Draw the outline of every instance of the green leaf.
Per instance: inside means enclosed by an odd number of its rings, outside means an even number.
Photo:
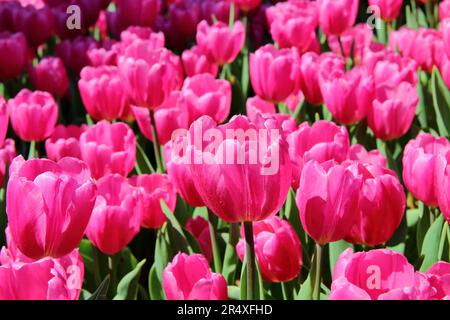
[[[229,235],[225,250],[222,273],[226,280],[229,285],[234,284],[236,271],[239,260],[236,254],[235,248],[239,240],[240,235],[239,232],[239,223],[231,223],[229,227]]]
[[[434,68],[432,73],[431,84],[433,103],[436,115],[436,119],[440,135],[448,137],[450,134],[450,92],[446,86],[437,68]]]
[[[155,245],[154,263],[156,267],[157,276],[161,282],[162,279],[162,274],[164,269],[170,261],[174,255],[173,249],[170,245],[168,241],[167,228],[167,224],[165,224],[159,231],[158,229],[157,237]]]
[[[149,284],[149,291],[151,300],[164,300],[165,298],[164,290],[163,290],[161,281],[158,276],[157,273],[156,264],[154,263],[151,268],[149,274],[148,280]]]
[[[136,166],[136,171],[139,175],[144,174],[148,174],[155,173],[155,169],[154,169],[143,148],[139,140],[140,139],[137,139],[136,144],[136,161],[135,168]]]
[[[307,279],[302,283],[300,289],[295,298],[295,300],[310,300],[313,294],[314,279],[315,275],[311,271],[308,275]]]
[[[436,262],[440,259],[439,252],[439,247],[442,229],[444,221],[443,217],[441,214],[433,223],[426,234],[424,240],[422,247],[421,254],[424,258],[419,271],[424,272],[427,270]]]
[[[228,298],[231,300],[240,300],[240,291],[239,287],[235,286],[228,286]]]
[[[143,259],[142,261],[138,263],[135,269],[130,272],[124,277],[120,281],[117,288],[117,293],[113,300],[136,300],[138,291],[139,279],[141,272],[141,270],[147,259]]]
[[[349,248],[353,248],[353,245],[343,240],[340,240],[340,241],[329,243],[329,254],[330,270],[332,275],[334,268],[340,254],[344,251]]]
[[[106,300],[107,298],[107,294],[110,281],[110,277],[108,274],[99,286],[95,291],[88,299],[89,300]]]
[[[419,220],[417,225],[416,238],[416,239],[418,254],[420,254],[422,250],[422,245],[424,241],[426,233],[430,227],[431,223],[430,218],[430,213],[429,209],[423,202],[419,202],[418,212],[419,216]]]
[[[168,227],[171,243],[171,244],[176,246],[177,250],[191,254],[195,253],[195,251],[192,247],[187,239],[182,227],[174,215],[162,199],[160,201],[161,207],[167,219]]]

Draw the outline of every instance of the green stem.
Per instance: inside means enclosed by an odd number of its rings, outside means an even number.
[[[313,291],[313,299],[316,300],[320,300],[320,288],[322,273],[322,265],[323,251],[323,247],[319,244],[316,243],[315,250],[315,264],[314,269],[315,267],[315,275]]]
[[[160,147],[156,130],[156,124],[154,116],[154,111],[150,110],[151,130],[153,141],[153,147],[155,155],[157,166],[157,172],[160,173],[164,172],[161,159]]]
[[[92,249],[91,254],[93,262],[93,266],[94,278],[97,288],[100,285],[101,281],[100,271],[99,260],[99,252],[97,248],[93,245],[92,244]]]
[[[115,263],[115,256],[108,256],[108,267],[111,281],[111,285],[110,287],[112,296],[115,296],[117,289],[117,281],[116,268],[117,270]]]
[[[256,271],[255,260],[255,254],[253,234],[253,227],[252,222],[244,222],[244,227],[246,243],[246,247],[247,277],[247,300],[254,300],[256,296],[256,276],[255,269]]]
[[[36,143],[35,141],[31,141],[30,144],[29,152],[28,157],[28,159],[32,159],[35,158],[36,154]]]
[[[239,240],[239,223],[230,223],[229,230],[229,237],[225,252],[223,267],[223,274],[226,280],[229,285],[233,285],[235,280],[236,265],[238,260],[235,252],[235,248]]]
[[[213,254],[214,268],[216,273],[222,273],[222,263],[216,234],[213,223],[213,214],[209,208],[208,209],[208,214],[209,226],[210,236]]]
[[[229,26],[230,30],[232,30],[234,26],[235,14],[235,6],[233,2],[231,2],[230,7],[229,22]]]

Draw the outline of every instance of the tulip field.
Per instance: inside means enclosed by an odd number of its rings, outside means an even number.
[[[450,0],[14,0],[0,0],[0,300],[450,300]]]

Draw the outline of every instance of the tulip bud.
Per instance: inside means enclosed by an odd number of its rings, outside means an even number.
[[[373,10],[372,10],[376,16],[382,19],[387,22],[390,22],[394,20],[399,16],[401,8],[402,8],[403,0],[369,0],[369,6],[373,6],[377,8]]]
[[[178,253],[174,258],[167,266],[164,270],[162,284],[167,300],[227,300],[228,296],[227,289],[227,285],[224,277],[221,274],[210,272],[208,261],[201,254],[196,254],[189,256],[184,253]]]
[[[359,0],[318,0],[319,20],[319,24],[321,29],[327,36],[334,35],[339,36],[347,30],[354,25],[357,16],[359,4]]]
[[[432,299],[444,300],[448,300],[450,297],[450,285],[449,287],[450,279],[450,263],[442,261],[437,261],[434,265],[430,267],[426,273],[427,277],[428,277],[431,284],[436,291],[436,295]]]
[[[208,73],[215,77],[217,76],[218,72],[218,65],[208,60],[207,56],[204,54],[198,46],[195,46],[190,49],[183,51],[182,56],[183,65],[185,73],[188,77],[192,77],[197,74]]]
[[[72,40],[65,40],[60,43],[56,46],[55,51],[56,56],[62,60],[64,64],[73,74],[78,75],[84,66],[89,65],[89,58],[87,53],[94,48],[98,48],[99,45],[95,39],[88,37],[78,37]]]
[[[27,45],[25,37],[22,33],[16,33],[12,34],[8,32],[0,32],[0,81],[9,80],[14,79],[19,76],[26,66],[28,53],[27,52]]]
[[[111,124],[105,121],[100,121],[95,125],[87,129],[80,137],[80,144],[82,159],[89,165],[93,177],[97,179],[107,174],[116,173],[126,177],[134,167],[136,159],[136,142],[134,133],[128,125],[122,122]]]
[[[89,169],[85,163],[75,158],[64,158],[57,162],[44,159],[34,159],[25,161],[21,155],[13,160],[10,169],[10,175],[7,190],[7,211],[9,227],[14,241],[21,252],[30,258],[39,259],[47,256],[58,258],[70,253],[80,242],[90,218],[96,195],[96,188],[91,179]]]
[[[58,118],[58,107],[54,99],[49,93],[40,91],[31,92],[27,89],[22,89],[15,98],[8,100],[8,110],[11,119],[11,123],[15,133],[24,141],[40,141],[44,140],[52,134],[55,128]]]
[[[81,134],[88,129],[86,125],[79,126],[71,125],[67,126],[61,125],[57,125],[52,135],[45,141],[45,145],[46,153],[48,158],[54,161],[58,161],[65,157],[72,157],[76,158],[81,159],[81,151],[79,141]]]
[[[69,88],[69,82],[66,70],[62,62],[59,58],[55,57],[49,57],[41,60],[35,67],[31,69],[30,74],[30,79],[37,90],[49,92],[51,94],[55,97],[61,98],[65,95]]]
[[[97,180],[98,194],[89,224],[86,230],[86,234],[90,241],[102,252],[110,256],[116,254],[129,244],[134,237],[139,232],[143,209],[143,204],[142,191],[130,185],[125,177],[115,174],[109,174]]]
[[[259,268],[264,279],[271,282],[287,282],[292,280],[297,277],[300,272],[302,261],[302,248],[296,232],[288,222],[276,216],[264,220],[253,223],[253,231],[256,256]],[[242,261],[245,255],[245,240],[241,239],[236,247],[237,253]],[[244,238],[243,229],[240,230]]]
[[[198,216],[194,218],[189,218],[185,226],[186,230],[190,232],[196,239],[201,249],[202,253],[207,259],[210,263],[212,261],[213,257],[211,240],[209,222],[201,216]]]

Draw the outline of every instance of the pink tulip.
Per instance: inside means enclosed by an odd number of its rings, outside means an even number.
[[[270,32],[275,42],[278,44],[280,48],[287,48],[294,47],[298,49],[300,53],[308,52],[315,35],[315,30],[318,24],[318,17],[317,6],[315,2],[305,1],[292,1],[279,3],[274,6],[268,8],[266,12],[267,17],[270,27]]]
[[[0,300],[77,300],[80,294],[84,277],[84,267],[83,260],[77,249],[67,255],[58,259],[45,258],[40,260],[32,261],[18,261],[14,260],[9,249],[3,248],[1,253],[0,280]]]
[[[134,237],[139,231],[144,207],[143,200],[143,192],[138,188],[134,187],[129,184],[126,178],[116,174],[109,174],[97,180],[98,194],[92,214],[92,216],[86,230],[86,234],[89,240],[102,252],[110,256],[116,254],[129,244]]]
[[[227,289],[227,285],[224,277],[221,274],[210,272],[208,261],[201,254],[194,254],[190,256],[184,253],[178,253],[174,258],[167,266],[164,270],[162,283],[165,294],[167,300],[227,300],[228,296]]]
[[[87,54],[89,62],[89,65],[94,67],[107,66],[116,66],[117,64],[118,56],[117,58],[118,53],[115,48],[116,47],[108,49],[104,48],[93,48],[88,50]]]
[[[365,68],[361,67],[356,67],[346,73],[338,70],[330,74],[324,73],[320,73],[320,86],[324,102],[336,121],[347,125],[356,123],[365,118],[374,99],[375,93],[375,88],[373,79]]]
[[[79,139],[82,133],[88,129],[86,125],[77,126],[75,125],[70,125],[66,126],[62,125],[57,125],[52,135],[45,141],[45,145],[46,153],[48,158],[54,161],[58,161],[65,157],[72,157],[76,158],[81,159],[81,151],[80,146]]]
[[[339,44],[339,40],[337,36],[329,36],[328,43],[333,52],[337,54],[342,55],[342,49],[344,57],[354,59],[355,64],[359,64],[362,58],[364,50],[367,47],[372,43],[373,34],[373,30],[365,23],[360,23],[349,29],[343,33],[340,37],[341,45]]]
[[[439,69],[444,81],[448,88],[450,88],[450,58],[446,56],[445,55],[442,59],[441,64]]]
[[[257,114],[274,114],[276,113],[275,106],[273,103],[265,101],[257,96],[247,99],[246,106],[246,114],[250,121],[254,122],[257,116]]]
[[[441,22],[443,22],[445,19],[450,18],[450,1],[448,0],[443,0],[439,5],[439,17]]]
[[[399,85],[401,82],[405,81],[411,83],[412,85],[416,85],[418,80],[417,77],[417,63],[413,60],[409,58],[399,56],[399,55],[389,52],[384,55],[382,59],[373,62],[372,67],[367,66],[372,72],[376,86],[378,87],[384,84],[395,86]]]
[[[415,40],[417,35],[417,31],[408,27],[404,26],[399,29],[392,31],[389,37],[389,46],[392,50],[397,51],[406,57],[412,57],[412,53]]]
[[[315,160],[321,163],[330,160],[334,160],[339,163],[346,159],[349,148],[349,136],[345,127],[340,127],[329,121],[322,120],[316,122],[310,127],[307,122],[302,123],[296,131],[292,133],[286,138],[289,145],[289,153],[293,168],[292,177],[292,188],[297,189],[299,185],[300,179],[304,164],[310,160]]]
[[[213,258],[212,249],[211,239],[209,226],[209,222],[204,218],[200,216],[193,218],[189,218],[185,226],[186,230],[190,232],[196,239],[199,245],[203,255],[206,257],[209,262],[211,262]]]
[[[209,61],[207,57],[198,46],[191,47],[191,49],[183,51],[182,56],[183,66],[185,72],[188,77],[192,77],[197,74],[208,73],[215,77],[217,76],[218,72],[218,65],[213,62]]]
[[[58,258],[67,254],[77,247],[81,240],[90,218],[96,195],[96,188],[90,177],[89,169],[85,163],[74,158],[64,158],[57,162],[44,159],[33,159],[26,162],[21,155],[13,160],[11,165],[7,191],[7,211],[9,225],[12,237],[20,251],[30,258],[37,259],[47,256]]]
[[[359,0],[318,0],[319,20],[319,24],[321,29],[327,36],[334,35],[339,36],[347,30],[354,25],[358,12]]]
[[[16,33],[12,34],[8,32],[0,32],[0,81],[15,79],[21,74],[25,67],[27,62],[27,58],[28,52],[26,40],[22,33]]]
[[[88,128],[80,137],[80,145],[82,158],[89,166],[93,177],[97,179],[107,174],[116,173],[126,177],[134,167],[136,159],[136,142],[134,133],[127,124],[120,122],[112,124],[102,120],[92,127]]]
[[[69,88],[69,82],[68,77],[66,71],[62,62],[59,58],[55,57],[49,57],[41,60],[35,67],[31,69],[30,74],[30,79],[37,90],[44,91],[51,93],[53,96],[61,98],[65,95]]]
[[[29,44],[34,47],[38,47],[39,45],[44,44],[49,40],[53,33],[54,29],[54,18],[52,12],[48,7],[44,7],[37,9],[29,4],[28,6],[24,7],[17,11],[14,17],[14,23],[17,30],[23,33],[26,37]]]
[[[277,50],[273,45],[266,45],[250,55],[250,77],[253,89],[257,95],[267,101],[274,103],[279,103],[286,99],[298,89],[299,79],[299,67],[300,59],[296,50],[286,49]],[[279,81],[282,76],[283,81]]]
[[[124,50],[136,40],[141,40],[150,41],[153,48],[161,48],[165,47],[165,38],[163,33],[159,32],[154,32],[151,28],[147,27],[132,26],[121,32],[120,36],[120,40],[121,40],[119,45],[121,50]]]
[[[190,161],[190,168],[195,187],[207,207],[223,220],[229,222],[255,221],[262,220],[278,212],[285,200],[290,187],[291,175],[291,166],[288,151],[288,146],[281,133],[282,129],[275,122],[252,123],[244,116],[235,116],[226,124],[218,127],[210,117],[204,116],[193,123],[188,134],[192,143],[187,145],[187,151],[188,157],[195,157],[194,161]],[[211,143],[195,143],[194,138],[198,133],[199,128],[204,131],[206,137],[211,133],[220,137],[219,141]],[[241,137],[242,133],[245,133],[245,138]]]
[[[374,8],[372,11],[376,16],[382,19],[387,22],[390,22],[394,20],[399,16],[401,8],[402,8],[403,0],[369,0],[369,5],[372,6],[376,7],[376,11]]]
[[[5,180],[6,171],[9,166],[14,158],[16,157],[16,152],[15,143],[13,139],[7,139],[3,142],[3,145],[0,149],[0,186],[4,186]]]
[[[357,216],[359,192],[362,185],[361,177],[354,172],[353,168],[338,164],[332,160],[319,164],[316,160],[311,160],[305,164],[301,175],[300,182],[296,197],[296,202],[299,209],[301,222],[304,229],[316,243],[323,245],[327,243],[337,241],[343,239],[348,233]]]
[[[168,174],[169,179],[184,201],[191,206],[196,207],[201,207],[205,205],[194,184],[194,179],[189,166],[190,158],[187,154],[176,154],[176,148],[178,144],[182,144],[184,140],[184,137],[179,137],[166,143],[164,147],[164,159]],[[174,153],[174,158],[172,154],[172,153]]]
[[[348,159],[354,161],[377,166],[387,168],[387,159],[383,156],[379,150],[375,149],[376,150],[367,151],[361,144],[356,144],[351,146],[349,150]]]
[[[447,54],[448,58],[450,58],[450,19],[446,19],[442,21],[441,26],[442,37],[443,37],[444,48]]]
[[[450,223],[450,150],[437,156],[435,168],[436,186],[437,186],[436,195],[437,193],[439,207],[445,219]]]
[[[200,0],[201,4],[203,19],[207,21],[211,24],[213,21],[212,16],[215,16],[217,20],[225,23],[229,22],[230,11],[231,5],[231,1],[225,0]],[[235,7],[235,21],[239,19],[239,9]]]
[[[442,261],[437,261],[434,265],[430,267],[426,273],[432,286],[436,291],[436,295],[432,298],[442,300],[448,300],[450,297],[450,263]]]
[[[201,74],[185,80],[182,90],[181,89],[180,103],[185,105],[189,115],[189,124],[193,122],[202,116],[207,115],[213,118],[216,122],[220,123],[225,121],[230,113],[231,103],[231,86],[228,81],[215,79],[211,74]]]
[[[80,75],[80,79],[78,83],[80,94],[87,112],[94,120],[107,120],[111,121],[121,117],[129,104],[129,98],[126,90],[123,85],[118,68],[114,66],[104,66],[96,68],[88,67],[83,68]]]
[[[183,80],[181,62],[178,56],[164,48],[160,48],[154,49],[150,40],[136,40],[126,48],[124,55],[119,58],[119,68],[126,88],[134,104],[138,106],[153,109],[163,104],[172,91],[180,88]]]
[[[280,132],[283,139],[286,139],[288,135],[297,130],[297,125],[295,120],[291,116],[287,114],[277,113],[269,114],[271,113],[257,113],[253,119],[247,118],[252,122],[258,126],[266,126],[270,128],[278,128],[281,130]]]
[[[169,209],[173,212],[175,209],[177,197],[174,188],[166,175],[158,174],[144,175],[134,176],[128,180],[131,185],[142,189],[143,193],[143,209],[141,225],[146,228],[151,228],[156,229],[162,227],[166,219],[160,204],[160,200],[163,200]]]
[[[63,62],[66,67],[73,73],[78,76],[83,67],[89,65],[89,58],[87,53],[92,49],[97,48],[99,46],[96,40],[90,37],[78,37],[72,40],[65,40],[60,43],[56,46],[55,51],[56,56],[60,58]]]
[[[361,252],[353,253],[352,249],[348,249],[340,255],[333,272],[333,279],[330,297],[331,300],[427,300],[431,298],[434,292],[429,282],[425,276],[415,271],[413,267],[402,254],[386,249],[378,249],[365,252]]]
[[[15,98],[8,100],[8,111],[10,115],[11,123],[15,133],[24,141],[40,141],[44,140],[52,134],[55,128],[56,123],[58,119],[58,107],[54,99],[49,93],[40,91],[31,92],[27,89],[22,89]]]
[[[188,129],[189,114],[185,104],[179,103],[180,95],[180,91],[172,91],[166,102],[154,111],[154,115],[159,143],[163,145],[170,140],[174,131],[181,128]],[[150,110],[140,107],[132,107],[132,110],[142,134],[149,140],[153,141],[151,130]]]
[[[359,193],[358,214],[352,224],[349,234],[345,238],[349,243],[364,244],[374,246],[379,245],[389,240],[397,229],[403,217],[406,205],[405,194],[401,185],[394,172],[386,168],[371,164],[359,163],[355,166],[353,162],[348,162],[347,164],[355,174],[362,177],[362,187]]]
[[[5,140],[8,128],[8,110],[7,105],[3,97],[1,95],[0,98],[0,146],[2,146]]]
[[[418,28],[420,29],[416,32],[416,36],[411,51],[410,55],[419,65],[422,69],[426,71],[431,72],[434,66],[439,66],[442,56],[442,51],[444,51],[444,44],[442,34],[436,30],[432,29],[424,28]]]
[[[219,21],[210,26],[204,19],[197,25],[197,34],[196,36],[197,44],[202,51],[207,55],[209,59],[219,65],[223,65],[228,64],[234,61],[244,45],[245,35],[245,29],[241,22],[236,21],[231,31],[228,25]]]
[[[422,133],[407,144],[404,150],[403,157],[403,179],[406,186],[411,193],[419,200],[423,202],[428,206],[435,207],[438,205],[437,194],[437,183],[436,179],[438,178],[435,174],[435,165],[438,154],[446,152],[450,150],[450,142],[444,137],[437,138],[430,134]]]
[[[419,101],[418,99],[416,87],[407,82],[402,82],[394,87],[387,85],[383,85],[376,88],[376,97],[368,114],[368,124],[377,138],[387,140],[398,138],[407,133],[410,128],[415,115],[416,109]]]
[[[306,52],[301,58],[300,73],[299,82],[300,88],[305,97],[308,102],[314,105],[321,105],[323,102],[323,98],[320,90],[319,81],[319,70],[320,56],[313,52]]]
[[[261,274],[264,280],[272,282],[287,282],[292,280],[299,275],[302,264],[302,250],[300,241],[294,228],[286,221],[276,216],[254,223],[253,230],[256,257]],[[245,240],[241,239],[235,248],[242,262],[245,255]],[[241,228],[242,237],[244,237],[243,230]]]

